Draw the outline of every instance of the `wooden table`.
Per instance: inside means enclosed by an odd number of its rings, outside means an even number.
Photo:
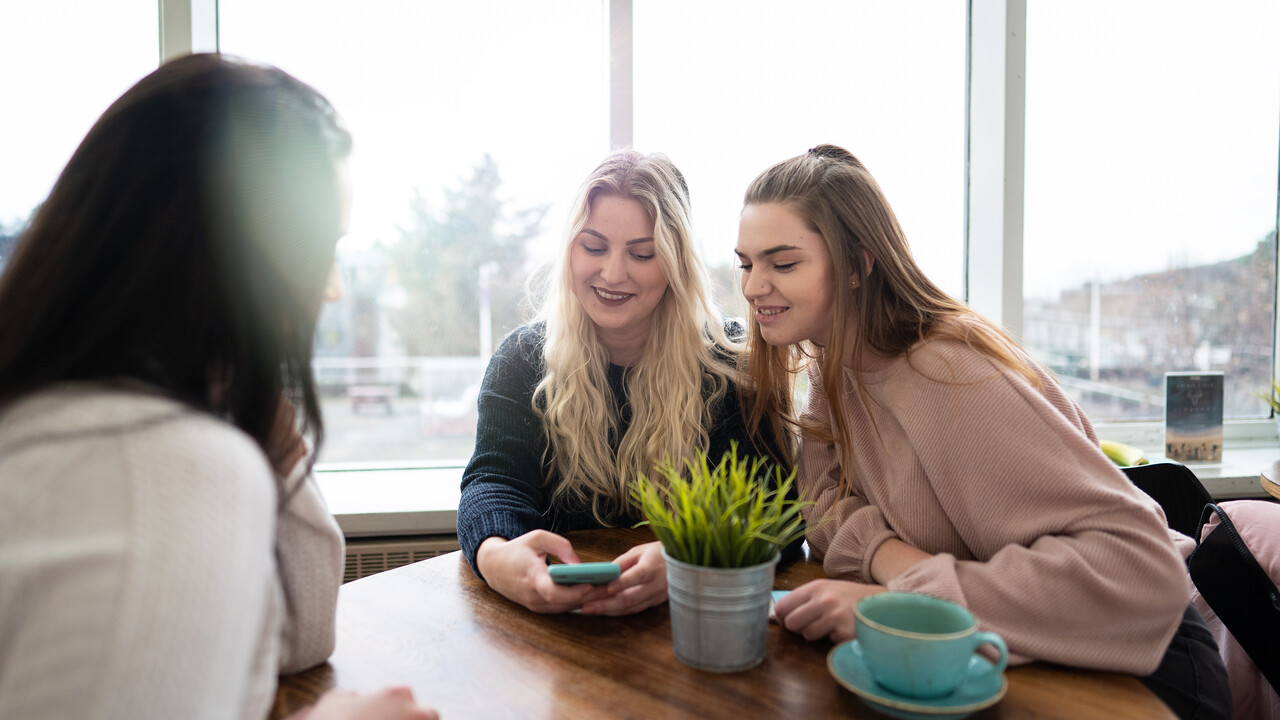
[[[1280,499],[1280,461],[1276,461],[1266,468],[1264,468],[1260,476],[1260,480],[1263,490],[1273,497]]]
[[[750,671],[725,675],[692,670],[679,663],[673,655],[667,605],[617,619],[576,614],[538,615],[504,599],[476,578],[457,551],[351,582],[341,589],[337,617],[337,647],[329,663],[282,679],[271,718],[280,718],[312,702],[331,686],[367,692],[392,684],[408,684],[421,704],[437,709],[444,720],[472,718],[678,718],[693,720],[768,718],[884,718],[834,681],[825,667],[830,641],[809,642],[770,623],[765,662]],[[997,705],[970,716],[979,719],[1174,718],[1171,712],[1135,678],[1118,674],[1083,671],[1039,663],[1008,670],[1009,691]],[[610,560],[634,545],[653,539],[645,530],[580,531],[569,535],[582,561]],[[774,587],[786,590],[823,575],[820,563],[798,562],[780,570]]]

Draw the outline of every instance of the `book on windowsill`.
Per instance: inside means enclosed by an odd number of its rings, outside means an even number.
[[[1222,458],[1223,437],[1224,379],[1223,372],[1166,372],[1165,413],[1165,455],[1170,459],[1182,462],[1220,462]]]

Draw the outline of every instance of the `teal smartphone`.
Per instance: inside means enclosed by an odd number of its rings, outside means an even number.
[[[620,573],[620,566],[612,562],[591,562],[574,564],[557,564],[549,566],[549,573],[553,581],[559,584],[605,584],[619,577]]]

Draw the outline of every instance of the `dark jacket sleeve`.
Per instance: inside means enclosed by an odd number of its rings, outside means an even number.
[[[476,553],[484,539],[495,536],[510,539],[547,525],[543,513],[546,503],[543,485],[543,453],[546,443],[542,425],[532,406],[533,391],[544,373],[542,355],[543,336],[540,325],[518,328],[502,342],[489,363],[479,394],[477,432],[473,455],[463,474],[457,521],[457,535],[463,554],[477,576]]]

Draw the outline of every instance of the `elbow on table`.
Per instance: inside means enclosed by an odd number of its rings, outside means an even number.
[[[324,624],[314,624],[304,633],[291,632],[288,627],[282,636],[278,661],[278,672],[282,675],[306,670],[326,662],[332,654],[336,645],[336,624],[333,620]]]

